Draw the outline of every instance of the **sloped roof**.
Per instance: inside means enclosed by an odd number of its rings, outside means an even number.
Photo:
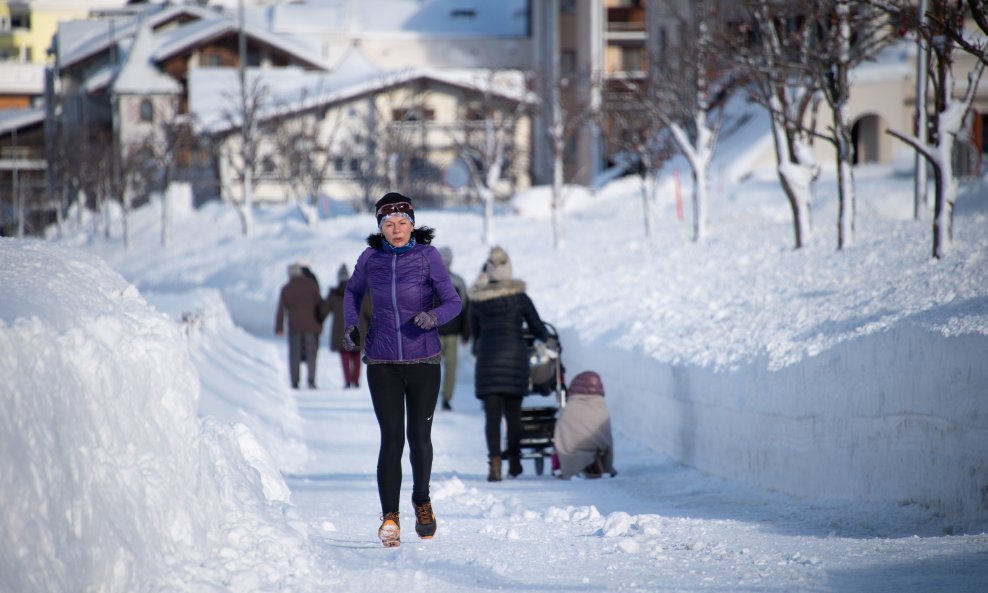
[[[237,34],[240,28],[237,24],[226,18],[197,21],[164,33],[160,37],[160,43],[153,55],[156,61],[163,61],[210,41],[232,34]],[[318,49],[292,41],[283,36],[277,35],[247,23],[244,27],[244,33],[248,38],[280,50],[315,68],[328,71],[329,66],[318,57]]]
[[[7,134],[15,130],[20,130],[30,126],[39,124],[44,122],[46,116],[46,112],[44,108],[25,108],[23,109],[12,109],[0,110],[0,134]]]
[[[120,47],[126,46],[126,41],[134,38],[143,22],[153,33],[153,50],[150,55],[153,60],[160,62],[214,39],[239,32],[238,24],[223,13],[191,5],[169,6],[162,8],[151,8],[141,15],[103,19],[70,21],[61,23],[55,41],[58,54],[58,66],[62,70],[106,51],[115,43]],[[328,70],[329,66],[320,59],[318,49],[269,32],[263,28],[249,23],[244,26],[244,32],[248,39],[280,50],[313,68]],[[165,25],[185,21],[177,26],[165,28]]]
[[[375,92],[421,80],[428,80],[480,92],[486,91],[511,101],[535,102],[535,97],[525,90],[523,75],[511,76],[499,72],[500,78],[493,76],[491,72],[472,70],[455,71],[424,68],[383,71],[378,69],[360,72],[342,67],[339,72],[324,73],[308,72],[298,69],[252,69],[247,72],[248,85],[254,85],[259,81],[271,92],[258,118],[265,119],[341,102]],[[195,117],[198,131],[212,134],[226,132],[239,126],[236,105],[240,87],[237,69],[228,68],[196,68],[189,71],[189,110]]]
[[[264,12],[270,30],[288,34],[320,34],[345,33],[368,36],[462,37],[524,37],[529,35],[529,2],[542,0],[310,0],[300,3],[282,3],[272,6],[248,8],[248,12]],[[237,0],[212,0],[235,9]]]
[[[86,19],[61,22],[54,42],[56,47],[59,69],[71,66],[109,49],[112,44],[134,36],[142,20],[153,30],[182,18],[197,20],[222,19],[222,15],[214,11],[191,5],[174,6],[168,5],[150,5],[148,10],[140,15],[98,19]]]
[[[151,60],[151,55],[155,44],[150,27],[146,24],[142,24],[129,49],[122,68],[113,83],[112,87],[115,93],[136,94],[179,94],[182,90],[181,85],[170,76],[160,71]]]

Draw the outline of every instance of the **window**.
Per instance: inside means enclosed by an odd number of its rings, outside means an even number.
[[[18,14],[14,13],[10,15],[10,27],[13,29],[30,29],[30,14]]]
[[[401,108],[392,110],[392,119],[395,121],[431,121],[435,119],[435,113],[433,109],[421,107],[416,107],[407,109]]]
[[[483,107],[479,102],[471,102],[466,106],[465,115],[465,120],[470,121],[484,121],[486,118]]]
[[[637,72],[642,71],[642,48],[637,46],[631,46],[627,47],[623,47],[621,51],[621,56],[622,70],[626,72]]]
[[[148,99],[144,99],[140,101],[139,112],[139,118],[141,122],[154,122],[154,111],[152,102]]]

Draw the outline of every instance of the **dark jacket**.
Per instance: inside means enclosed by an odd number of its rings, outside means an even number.
[[[532,301],[525,292],[525,282],[512,279],[499,282],[489,282],[475,286],[470,293],[470,328],[473,341],[473,352],[476,357],[475,376],[475,393],[478,398],[494,395],[523,397],[527,395],[530,371],[528,349],[524,334],[526,327],[538,340],[547,341],[550,335],[538,314]]]
[[[325,313],[324,318],[329,315],[333,316],[329,337],[329,349],[334,352],[343,351],[342,337],[345,326],[344,319],[344,301],[347,281],[342,281],[335,287],[330,289],[322,309]],[[365,294],[360,311],[360,321],[357,325],[361,337],[366,336],[371,317],[371,304],[369,296]]]
[[[439,332],[440,336],[451,335],[459,335],[464,341],[468,339],[470,335],[469,322],[469,299],[467,289],[464,280],[458,275],[449,271],[450,278],[453,285],[461,299],[461,312],[451,320],[440,327]]]
[[[284,331],[284,316],[288,315],[288,330],[289,334],[310,333],[321,333],[322,325],[316,317],[317,310],[322,300],[317,284],[305,275],[300,274],[290,278],[288,282],[281,289],[277,307],[275,328],[276,334]]]
[[[348,282],[344,302],[345,326],[356,325],[359,320],[359,307],[365,293],[369,292],[373,311],[370,327],[364,342],[364,353],[369,362],[412,362],[437,357],[441,351],[437,328],[422,330],[413,321],[414,316],[423,311],[433,311],[440,325],[450,320],[460,312],[461,304],[438,251],[430,245],[433,234],[432,228],[424,227],[412,231],[416,244],[405,253],[393,253],[385,246],[383,236],[379,233],[368,236],[368,248],[359,256],[352,275]],[[438,296],[440,304],[434,307],[434,296]]]

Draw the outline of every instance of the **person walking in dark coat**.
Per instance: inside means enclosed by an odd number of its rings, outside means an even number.
[[[303,273],[302,266],[294,263],[288,266],[289,281],[281,288],[278,301],[275,324],[275,333],[279,336],[284,334],[286,315],[288,319],[288,341],[290,378],[293,389],[297,389],[299,385],[301,360],[306,360],[308,387],[316,389],[316,365],[319,336],[322,330],[322,326],[316,315],[322,300],[317,283]]]
[[[459,341],[466,345],[469,340],[469,302],[466,284],[462,277],[451,271],[452,251],[449,247],[443,246],[439,250],[454,287],[461,299],[461,313],[448,322],[439,327],[439,332],[441,343],[442,377],[442,408],[447,411],[452,410],[451,401],[453,397],[456,381]]]
[[[485,416],[485,432],[489,461],[488,481],[501,481],[502,455],[506,456],[509,463],[509,475],[515,477],[522,473],[520,443],[522,427],[521,416],[522,399],[528,394],[530,370],[527,345],[524,334],[526,328],[536,338],[546,343],[550,336],[526,290],[525,282],[512,278],[512,264],[504,248],[496,246],[491,249],[480,278],[470,291],[470,328],[476,362],[475,367],[475,395],[483,401]],[[507,444],[502,454],[501,439],[501,424],[503,416],[507,431]]]
[[[321,308],[323,318],[332,315],[332,322],[329,337],[329,349],[334,352],[339,352],[344,376],[345,388],[360,388],[361,354],[360,349],[349,351],[343,346],[343,337],[345,324],[344,315],[344,298],[349,277],[349,273],[345,264],[341,264],[338,273],[338,284],[329,290]],[[365,295],[361,308],[358,329],[360,335],[366,335],[371,316],[371,307],[369,297]]]
[[[440,344],[438,328],[460,313],[461,303],[437,249],[430,245],[435,232],[429,227],[415,228],[415,212],[410,198],[392,191],[375,204],[379,232],[368,236],[368,247],[360,254],[348,283],[344,300],[344,347],[351,351],[359,349],[359,309],[365,294],[371,297],[372,316],[364,344],[364,361],[367,365],[367,380],[381,435],[376,477],[383,516],[377,535],[386,547],[400,546],[399,500],[402,477],[401,459],[407,433],[413,481],[412,504],[416,517],[415,532],[422,538],[432,538],[438,528],[429,493],[433,455],[431,429],[440,387]]]

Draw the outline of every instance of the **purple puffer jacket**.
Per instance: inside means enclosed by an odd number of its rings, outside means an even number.
[[[373,312],[368,334],[364,341],[364,353],[369,361],[415,361],[435,357],[441,352],[438,327],[455,317],[461,310],[461,301],[451,281],[440,254],[437,249],[428,244],[432,233],[418,233],[428,229],[415,229],[416,246],[404,253],[395,254],[382,247],[368,247],[359,257],[347,285],[344,301],[344,318],[347,327],[358,324],[358,306],[366,291],[370,291]],[[412,317],[423,311],[433,311],[437,317],[437,327],[430,330],[419,329]],[[439,306],[434,308],[434,294],[439,297]],[[368,241],[374,245],[374,236]]]

